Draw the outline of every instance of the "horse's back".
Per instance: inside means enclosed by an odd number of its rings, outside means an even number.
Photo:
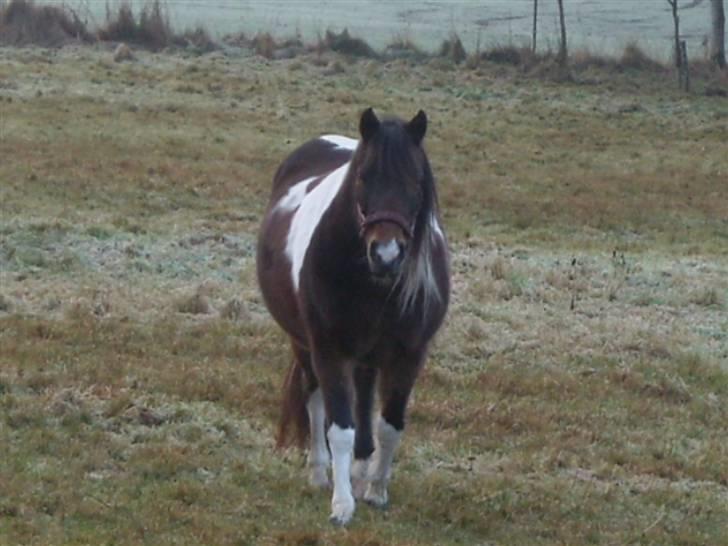
[[[334,135],[325,135],[308,141],[293,151],[280,165],[274,177],[269,212],[291,187],[306,179],[324,176],[349,161],[357,145],[357,141],[344,136]]]
[[[258,243],[257,270],[259,283],[268,308],[277,321],[289,335],[301,345],[305,345],[305,338],[300,319],[296,291],[293,282],[291,257],[286,253],[290,229],[294,216],[308,194],[329,174],[349,162],[357,145],[357,141],[346,137],[335,135],[325,135],[305,143],[292,152],[280,165],[274,177],[271,196],[261,229]]]

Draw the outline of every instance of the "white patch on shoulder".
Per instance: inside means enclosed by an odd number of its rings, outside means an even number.
[[[329,134],[331,135],[322,135],[320,138],[329,142],[335,145],[339,148],[347,149],[352,151],[355,150],[358,144],[358,140],[353,139],[345,136],[337,135]]]
[[[294,210],[299,207],[304,198],[305,197],[308,185],[318,177],[311,177],[300,182],[289,188],[285,195],[279,200],[275,206],[274,210],[279,211],[288,212]]]
[[[303,194],[299,205],[292,218],[286,244],[286,254],[291,262],[291,271],[294,288],[298,292],[300,273],[312,236],[322,217],[339,191],[349,168],[349,163],[347,162],[324,178],[314,189],[305,194],[305,185],[303,190],[296,190],[296,196]],[[305,183],[310,183],[311,179],[298,183],[290,191]],[[288,193],[277,206],[288,197]],[[291,204],[295,198],[291,197]]]

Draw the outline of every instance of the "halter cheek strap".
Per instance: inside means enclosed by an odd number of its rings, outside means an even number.
[[[365,216],[362,212],[360,207],[357,207],[359,216],[360,229],[360,233],[362,236],[368,227],[381,222],[390,222],[396,224],[403,232],[407,237],[411,239],[413,235],[413,226],[402,214],[392,211],[378,211]]]

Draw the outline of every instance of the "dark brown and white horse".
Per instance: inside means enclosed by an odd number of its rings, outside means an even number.
[[[429,342],[443,321],[449,300],[449,256],[445,234],[440,223],[434,178],[422,144],[428,120],[421,110],[408,124],[398,119],[378,119],[370,107],[360,116],[360,141],[329,134],[303,144],[284,161],[275,175],[271,199],[263,222],[258,245],[257,272],[264,299],[272,315],[290,337],[294,358],[286,379],[279,443],[285,443],[294,428],[301,443],[310,435],[309,468],[313,486],[328,487],[329,448],[333,462],[332,522],[345,525],[354,514],[355,496],[379,506],[385,506],[393,456],[403,430],[408,397],[425,360]],[[381,414],[373,425],[371,412],[377,389]]]

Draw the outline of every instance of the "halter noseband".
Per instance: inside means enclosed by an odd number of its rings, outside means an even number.
[[[392,211],[378,211],[365,216],[357,204],[358,216],[359,214],[360,234],[362,237],[367,228],[375,224],[382,222],[390,222],[397,225],[410,240],[413,235],[413,228],[412,223],[407,220],[402,214]]]

